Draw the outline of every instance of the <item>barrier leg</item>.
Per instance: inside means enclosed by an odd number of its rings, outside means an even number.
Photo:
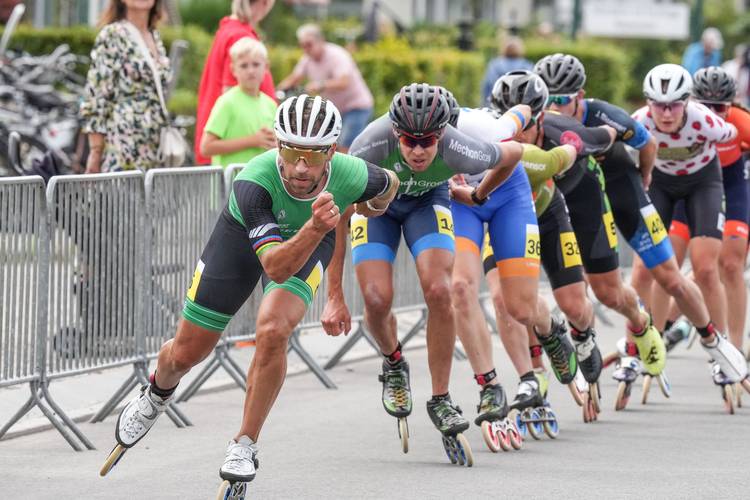
[[[72,431],[85,447],[90,450],[95,450],[96,448],[91,442],[75,424],[70,418],[57,404],[50,395],[48,387],[49,381],[45,381],[40,384],[41,385],[40,389],[41,395],[46,402],[59,417],[67,428]]]
[[[35,405],[36,399],[32,388],[32,394],[26,402],[0,430],[0,440],[4,436],[11,427],[32,409]]]
[[[135,373],[131,373],[131,374],[114,394],[90,420],[91,423],[95,423],[103,421],[116,407],[138,384]]]
[[[337,387],[320,366],[315,361],[309,353],[304,349],[299,341],[299,330],[294,330],[289,339],[289,344],[288,351],[294,351],[310,369],[323,384],[327,389],[336,389]]]
[[[190,399],[213,374],[218,369],[219,365],[216,357],[214,356],[207,364],[190,384],[189,386],[185,388],[175,400],[178,404],[184,402]]]
[[[336,366],[340,361],[354,346],[363,336],[370,342],[365,333],[362,323],[361,321],[357,329],[357,330],[350,334],[346,342],[332,357],[324,366],[324,370],[328,370]]]
[[[240,374],[236,369],[237,367],[230,362],[230,357],[228,348],[221,357],[217,358],[219,363],[242,390],[247,392],[246,377]]]
[[[422,310],[421,316],[419,319],[411,328],[403,338],[401,342],[402,347],[406,345],[408,341],[418,334],[426,326],[427,314],[427,310],[426,308]]]

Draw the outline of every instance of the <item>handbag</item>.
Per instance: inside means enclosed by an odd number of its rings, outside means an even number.
[[[163,167],[179,167],[183,165],[188,152],[188,145],[180,130],[170,124],[170,116],[166,104],[160,76],[156,63],[141,34],[137,28],[130,21],[125,21],[124,24],[139,47],[153,74],[156,88],[162,110],[167,121],[168,125],[162,128],[160,135],[160,139],[158,151],[158,157],[159,161]]]

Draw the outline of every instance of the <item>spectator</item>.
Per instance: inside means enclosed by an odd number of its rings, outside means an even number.
[[[239,81],[237,86],[231,88],[218,98],[212,110],[204,130],[200,148],[203,155],[212,157],[212,164],[226,166],[232,163],[245,163],[262,152],[277,147],[273,127],[277,105],[273,99],[260,91],[260,86],[268,69],[268,55],[265,46],[259,41],[249,37],[245,37],[236,42],[230,49],[232,75]]]
[[[155,77],[160,77],[163,89],[167,85],[170,69],[165,49],[156,27],[161,15],[162,0],[110,0],[100,22],[101,28],[91,53],[91,64],[80,112],[83,122],[83,132],[87,134],[90,149],[86,169],[86,173],[93,173],[135,169],[145,170],[158,166],[158,152],[161,129],[168,125],[156,90]],[[139,41],[131,33],[128,23],[135,27],[144,41],[158,75],[154,74]]]
[[[734,79],[737,85],[737,91],[735,97],[735,101],[743,106],[748,106],[748,92],[750,84],[750,72],[746,60],[748,52],[748,47],[744,44],[737,44],[734,49],[734,58],[727,61],[722,64],[722,68]]]
[[[700,41],[690,44],[685,50],[682,61],[682,66],[686,68],[691,75],[700,69],[712,66],[719,66],[722,61],[721,49],[723,48],[723,38],[720,31],[716,28],[710,27],[703,31]]]
[[[519,38],[514,36],[510,36],[505,43],[502,52],[502,56],[493,59],[489,62],[481,88],[482,100],[482,105],[486,104],[493,86],[497,79],[511,71],[518,70],[533,70],[533,63],[524,58],[524,48],[523,41]]]
[[[211,161],[200,153],[200,148],[203,131],[212,109],[218,97],[231,87],[237,85],[237,81],[231,72],[231,58],[229,52],[234,43],[245,37],[260,39],[254,28],[266,17],[274,5],[275,0],[232,0],[232,11],[231,15],[221,20],[205,64],[199,87],[196,126],[195,144],[196,162],[200,164],[207,164]],[[275,92],[273,80],[270,71],[266,70],[260,91],[275,99]]]
[[[334,103],[341,113],[343,122],[343,128],[338,142],[340,151],[345,152],[354,140],[368,123],[373,111],[374,99],[351,55],[342,47],[326,41],[319,27],[313,24],[305,24],[297,29],[297,39],[305,54],[300,60],[290,75],[279,83],[279,89],[287,90],[300,84],[305,79],[309,80],[304,90],[311,94],[318,94]]]

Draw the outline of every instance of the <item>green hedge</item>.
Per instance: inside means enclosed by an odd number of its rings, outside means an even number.
[[[460,52],[456,50],[423,50],[413,49],[404,41],[393,39],[387,39],[376,44],[363,46],[353,55],[375,99],[375,114],[386,113],[393,95],[404,84],[424,81],[443,85],[454,92],[459,102],[475,104],[479,99],[479,90],[484,71],[484,62],[478,54]],[[301,51],[295,48],[273,47],[270,54],[274,80],[278,81],[289,73],[301,55]]]
[[[361,45],[353,55],[375,98],[376,114],[385,112],[394,93],[405,83],[424,81],[443,85],[452,90],[461,104],[470,106],[479,104],[479,92],[486,65],[485,57],[481,51],[463,52],[450,48],[420,43],[420,48],[416,48],[404,39],[389,38],[372,45]],[[557,43],[531,40],[527,45],[527,55],[533,61],[547,54],[560,51],[572,53],[579,57],[586,66],[589,77],[586,88],[591,95],[623,105],[629,96],[630,86],[635,80],[638,87],[641,74],[634,79],[631,60],[625,51],[611,43]],[[184,60],[177,91],[170,102],[170,109],[181,114],[194,114],[197,89],[205,60],[212,41],[212,36],[196,26],[184,26],[175,28],[164,27],[159,29],[168,48],[174,39],[186,39],[190,45]],[[50,53],[60,43],[68,43],[75,53],[89,54],[97,32],[89,27],[36,29],[23,26],[13,35],[11,46],[36,54]],[[298,48],[270,44],[271,70],[277,82],[289,73],[302,54]]]

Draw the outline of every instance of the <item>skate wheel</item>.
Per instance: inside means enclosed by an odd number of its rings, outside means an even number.
[[[459,461],[460,465],[465,465],[468,467],[472,467],[474,462],[473,458],[473,454],[469,443],[466,437],[461,433],[460,433],[455,436],[457,450],[459,455]]]
[[[398,418],[398,426],[399,436],[401,441],[402,449],[403,453],[408,453],[409,449],[409,442],[408,444],[409,434],[408,425],[406,417]]]
[[[498,439],[500,447],[503,451],[509,451],[512,447],[510,441],[510,437],[508,432],[508,428],[503,423],[499,422],[495,426],[497,430],[496,435]]]
[[[220,486],[217,496],[217,500],[245,500],[245,498],[247,487],[247,483],[224,480]]]
[[[589,395],[591,403],[594,409],[596,414],[601,413],[600,400],[599,385],[598,382],[589,385]]]
[[[510,443],[513,449],[518,450],[522,449],[522,438],[514,419],[512,420],[509,419],[509,421],[507,433],[509,437]]]
[[[527,438],[528,433],[527,426],[522,420],[520,412],[516,408],[509,413],[508,418],[512,420],[515,424],[517,430],[522,440]]]
[[[603,365],[603,369],[606,368],[615,362],[620,358],[620,356],[619,352],[615,351],[615,352],[610,353],[605,356],[604,357],[602,361]]]
[[[665,373],[663,372],[658,376],[657,380],[662,393],[666,398],[671,398],[671,384],[668,379]]]
[[[725,408],[730,415],[732,415],[735,413],[734,404],[734,384],[727,384],[722,386],[723,400],[724,398]]]
[[[619,381],[616,399],[615,404],[615,411],[623,410],[626,406],[629,398],[629,390],[628,383],[624,381]]]
[[[558,422],[556,416],[552,410],[547,409],[544,416],[543,427],[544,431],[550,439],[555,439],[559,433],[559,427]]]
[[[535,409],[527,413],[527,421],[528,419],[527,428],[529,433],[533,439],[537,440],[541,439],[542,434],[544,430],[542,423],[540,422],[541,418],[540,412]]]
[[[457,451],[455,447],[449,438],[443,436],[442,441],[446,454],[452,464],[458,463],[458,455]]]
[[[100,470],[100,476],[103,477],[107,475],[117,464],[128,449],[119,444],[117,444],[110,453],[104,463]]]
[[[501,443],[500,430],[495,431],[494,427],[491,422],[485,421],[481,421],[481,429],[484,440],[488,448],[494,453],[498,452],[502,447]]]
[[[579,406],[583,406],[583,399],[581,391],[578,388],[575,382],[568,383],[568,387],[574,400]]]
[[[735,392],[736,402],[736,408],[741,408],[742,406],[742,393],[743,389],[741,383],[737,383],[734,388]]]
[[[644,405],[646,404],[653,377],[649,374],[645,374],[643,378],[642,395],[641,403]]]

